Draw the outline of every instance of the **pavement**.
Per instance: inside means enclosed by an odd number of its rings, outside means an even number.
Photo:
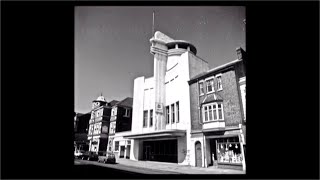
[[[150,161],[137,161],[126,159],[118,158],[117,161],[118,164],[123,166],[141,168],[139,169],[144,169],[145,172],[149,172],[145,170],[149,169],[155,171],[160,171],[173,173],[182,174],[243,174],[247,173],[245,171],[230,169],[215,168],[211,167],[207,168],[198,167],[194,167],[186,165],[180,165],[173,163],[158,162]]]

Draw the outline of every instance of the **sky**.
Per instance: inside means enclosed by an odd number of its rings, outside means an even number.
[[[237,59],[236,48],[241,47],[246,51],[245,42],[245,26],[243,22],[245,18],[245,7],[225,6],[207,6],[203,7],[199,6],[175,6],[171,7],[161,6],[144,6],[116,7],[90,6],[88,7],[83,6],[79,7],[75,7],[75,95],[75,112],[84,113],[91,111],[91,103],[102,93],[108,102],[114,100],[120,101],[128,97],[133,97],[133,82],[135,78],[142,76],[148,77],[153,76],[153,56],[150,52],[150,39],[152,36],[152,13],[155,12],[154,25],[155,31],[160,31],[172,38],[178,40],[185,40],[191,42],[197,49],[197,56],[207,61],[210,69],[231,61]]]

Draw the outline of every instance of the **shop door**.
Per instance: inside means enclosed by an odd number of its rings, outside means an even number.
[[[126,158],[129,159],[130,159],[130,145],[127,145],[126,154]]]
[[[202,155],[201,148],[201,144],[200,142],[196,142],[195,147],[195,153],[196,157],[195,155],[196,161],[196,167],[202,167]]]
[[[145,149],[145,160],[150,160],[150,146],[146,146]]]
[[[120,146],[120,158],[123,158],[124,156],[125,146]]]

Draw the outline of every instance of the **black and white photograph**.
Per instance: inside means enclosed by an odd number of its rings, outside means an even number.
[[[75,55],[75,67],[74,166],[93,165],[105,168],[106,172],[120,170],[124,173],[151,174],[246,174],[246,35],[246,9],[242,6],[190,6],[186,7],[172,6],[134,6],[130,7],[104,6],[75,6],[75,37],[74,41]]]

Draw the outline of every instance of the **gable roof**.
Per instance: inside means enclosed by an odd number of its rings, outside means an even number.
[[[223,101],[222,97],[217,93],[215,92],[211,93],[213,94],[209,94],[207,95],[202,103],[203,104],[209,103],[212,102]]]
[[[110,106],[113,106],[119,102],[120,101],[114,100],[113,100],[109,102]]]
[[[115,105],[120,106],[128,107],[132,107],[133,103],[133,98],[129,97],[128,97],[123,100],[115,104]]]

